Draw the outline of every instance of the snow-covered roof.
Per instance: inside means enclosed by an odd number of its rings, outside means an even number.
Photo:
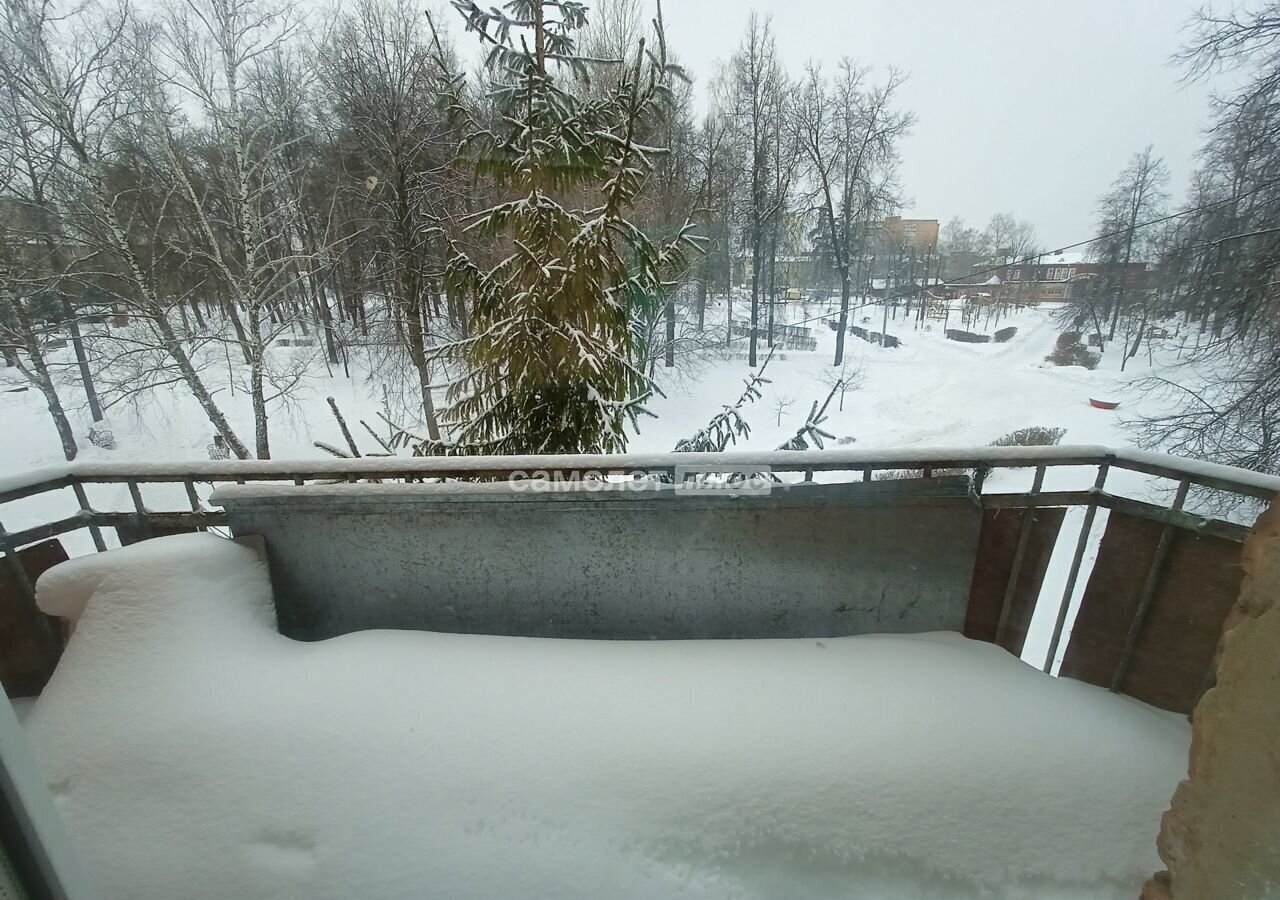
[[[1056,251],[1043,254],[1040,260],[1041,264],[1048,265],[1074,265],[1088,262],[1088,249],[1083,247],[1062,251]]]

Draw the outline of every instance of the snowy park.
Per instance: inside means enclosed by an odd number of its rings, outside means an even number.
[[[275,634],[266,571],[255,553],[210,536],[164,538],[99,556],[81,532],[67,547],[90,554],[51,571],[38,582],[40,608],[75,623],[69,648],[26,724],[57,805],[108,897],[295,897],[400,896],[427,882],[449,897],[594,896],[605,882],[617,896],[838,897],[851,876],[863,897],[963,899],[984,897],[1123,898],[1158,864],[1150,836],[1185,763],[1189,734],[1185,718],[1039,671],[1076,531],[1065,527],[1024,652],[1028,666],[995,647],[950,634],[736,642],[616,643],[372,631],[301,645]],[[1029,425],[1063,429],[1063,443],[1125,444],[1127,419],[1150,402],[1133,385],[1179,359],[1177,339],[1126,366],[1060,367],[1046,361],[1063,327],[1054,308],[1025,308],[996,323],[1018,331],[1006,344],[948,341],[942,327],[867,305],[902,343],[893,350],[851,338],[851,388],[831,399],[823,426],[834,448],[981,446]],[[798,304],[777,314],[812,326],[814,351],[775,350],[734,449],[771,451],[793,436],[813,405],[831,395],[832,313]],[[672,371],[630,443],[637,452],[666,452],[739,397],[752,372],[730,347]],[[343,445],[329,396],[348,420],[382,424],[355,353],[348,372],[308,377],[273,432],[279,456],[340,462],[313,444]],[[88,461],[207,461],[208,423],[180,389],[111,421],[116,447],[86,451]],[[25,455],[10,462],[18,470],[58,465],[59,447],[44,410],[28,392],[0,395]],[[125,485],[92,485],[95,505],[128,507]],[[248,398],[227,392],[224,405],[233,422],[251,418]],[[52,493],[22,502],[24,516],[54,516]],[[1013,486],[1027,481],[1027,470],[999,470],[990,477]],[[1137,496],[1153,489],[1140,474],[1119,473]],[[1115,398],[1120,410],[1097,409],[1093,397]],[[1089,474],[1053,471],[1064,483]]]
[[[903,346],[890,349],[849,336],[845,371],[849,386],[828,405],[825,429],[835,435],[832,445],[855,443],[859,448],[982,445],[1029,425],[1065,429],[1061,443],[1134,445],[1135,435],[1124,423],[1160,411],[1160,398],[1139,387],[1144,380],[1178,367],[1175,378],[1185,378],[1184,356],[1197,337],[1193,329],[1156,345],[1153,363],[1143,351],[1120,372],[1120,351],[1104,354],[1097,369],[1056,366],[1046,360],[1066,326],[1057,307],[1027,307],[999,319],[999,327],[1017,327],[1019,333],[1007,343],[968,344],[946,339],[940,319],[921,326],[901,306],[889,312],[890,334],[900,337]],[[353,348],[346,366],[327,367],[313,338],[304,346],[275,346],[270,352],[307,372],[287,399],[270,408],[274,456],[285,460],[327,455],[314,442],[344,447],[338,424],[326,401],[332,396],[348,423],[367,422],[386,439],[391,435],[381,417],[387,383],[379,381],[374,356]],[[655,369],[658,393],[645,406],[650,412],[627,437],[629,452],[665,452],[707,424],[724,405],[735,403],[753,371],[743,358],[746,341],[736,337],[724,347],[701,348],[679,358],[678,366]],[[762,396],[742,410],[752,430],[732,447],[771,451],[801,427],[813,401],[823,402],[832,391],[835,310],[827,303],[794,303],[778,311],[779,321],[804,322],[818,344],[813,351],[777,349],[766,367]],[[79,459],[106,462],[207,459],[212,436],[206,416],[182,385],[171,385],[110,413],[106,421],[116,441],[111,451],[86,445]],[[40,393],[29,390],[0,394],[5,420],[12,428],[3,450],[10,472],[53,465],[63,456]],[[253,416],[242,362],[218,360],[207,365],[207,374],[232,425],[251,432]],[[92,423],[81,399],[76,403],[76,379],[69,347],[49,355],[62,374],[77,430],[87,432]],[[1093,408],[1088,401],[1099,396],[1123,403],[1115,412]],[[357,444],[374,453],[381,449],[363,429],[355,428]],[[871,299],[862,308],[878,329],[882,305]],[[709,307],[708,329],[725,310],[723,297]],[[17,373],[9,372],[5,383],[14,389],[25,386]]]
[[[590,898],[767,900],[1275,900],[1280,877],[1280,514],[1280,182],[1280,0],[1250,0],[1226,12],[1155,0],[1022,11],[979,0],[906,16],[893,5],[765,0],[348,0],[8,0],[0,24],[0,715],[0,900],[586,900]]]

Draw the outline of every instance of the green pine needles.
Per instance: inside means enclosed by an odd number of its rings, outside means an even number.
[[[497,265],[480,264],[481,253],[453,240],[445,272],[446,289],[467,305],[469,336],[442,349],[461,374],[451,384],[445,419],[455,441],[423,451],[499,454],[617,452],[626,449],[627,431],[653,388],[638,359],[642,348],[635,324],[646,307],[665,302],[665,275],[682,266],[685,253],[697,245],[688,223],[671,242],[655,242],[626,218],[664,149],[642,143],[668,113],[673,67],[666,64],[659,12],[656,54],[640,43],[630,60],[589,60],[575,55],[574,35],[586,25],[586,7],[570,0],[512,0],[499,9],[482,10],[473,0],[454,0],[468,27],[490,46],[492,117],[482,122],[471,116],[461,153],[509,199],[471,217],[464,227],[469,247],[496,248]],[[610,79],[607,89],[586,90],[589,75]]]

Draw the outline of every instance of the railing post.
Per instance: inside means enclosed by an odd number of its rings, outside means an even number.
[[[141,494],[140,488],[137,482],[131,480],[126,483],[133,502],[135,510],[139,517],[145,517],[146,511]]]
[[[1051,674],[1080,569],[1097,510],[1097,502],[1096,497],[1088,504],[1068,575],[1067,581],[1058,610],[1048,651],[1043,667],[1044,672]],[[1095,494],[1102,491],[1109,469],[1109,463],[1101,463],[1093,489]]]
[[[1036,467],[1028,505],[1024,510],[1015,554],[1003,598],[995,636],[996,645],[1003,646],[1015,594],[1031,532],[1032,525],[1038,505],[1037,499],[1043,486],[1047,466],[1042,465]]]
[[[1110,686],[1111,692],[1120,692],[1129,668],[1136,645],[1148,614],[1151,603],[1173,540],[1175,527],[1166,523],[1162,529],[1152,560],[1139,593],[1139,597],[1120,658]],[[1182,510],[1189,490],[1189,480],[1183,479],[1179,483],[1171,509]]]
[[[6,563],[11,569],[16,586],[32,608],[38,610],[35,589],[22,564],[17,548],[13,546],[8,533],[0,523],[0,552],[4,555]],[[46,633],[50,637],[60,641],[61,639],[50,619],[42,614],[37,616],[40,626]]]
[[[200,500],[195,488],[194,482],[190,479],[184,480],[184,487],[193,512],[200,512]]]
[[[34,589],[17,554],[17,549],[11,543],[9,536],[2,523],[0,523],[0,551],[4,554],[7,564],[12,570],[16,584],[25,597],[33,603],[35,599]]]
[[[148,520],[148,515],[143,501],[139,484],[131,480],[126,483],[132,499],[135,511],[133,518],[136,529],[135,540],[152,536],[151,526]],[[119,528],[117,532],[119,537]]]
[[[72,487],[81,510],[91,515],[93,511],[88,499],[87,494],[83,486],[78,480],[73,480]],[[104,552],[107,548],[100,527],[94,524],[89,524],[89,530],[97,552]]]

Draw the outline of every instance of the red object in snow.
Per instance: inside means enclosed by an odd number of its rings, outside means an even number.
[[[1112,402],[1099,400],[1090,398],[1090,405],[1096,408],[1108,410],[1113,410],[1119,407],[1119,402]]]

